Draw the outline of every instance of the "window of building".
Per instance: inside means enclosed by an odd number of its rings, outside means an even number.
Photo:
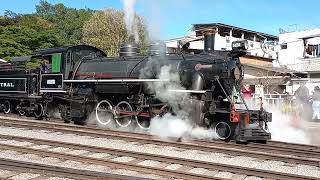
[[[242,32],[237,30],[233,30],[232,35],[233,37],[237,38],[241,38],[242,36]]]
[[[244,33],[244,39],[252,41],[254,40],[254,34],[246,33]]]
[[[287,43],[284,43],[280,45],[281,49],[287,49]]]

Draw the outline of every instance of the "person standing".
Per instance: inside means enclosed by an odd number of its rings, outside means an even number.
[[[249,84],[246,84],[242,89],[241,91],[243,95],[243,96],[245,99],[246,100],[251,100],[252,96],[252,91]]]
[[[246,84],[241,90],[241,92],[245,101],[246,101],[246,104],[250,107],[248,108],[252,108],[252,91],[249,84]]]
[[[318,119],[320,119],[320,90],[319,86],[317,86],[314,88],[314,92],[312,96],[312,104],[313,114],[312,118],[313,120]]]
[[[294,94],[298,101],[298,103],[304,104],[308,104],[307,103],[309,100],[309,91],[307,87],[306,88],[305,83],[301,83],[299,88],[296,90]]]

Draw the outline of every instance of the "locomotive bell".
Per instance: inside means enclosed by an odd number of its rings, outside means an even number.
[[[149,46],[148,53],[150,55],[165,55],[166,53],[166,45],[163,41],[157,40],[156,41],[152,41]]]
[[[120,50],[120,56],[127,57],[137,56],[140,52],[140,48],[138,44],[134,43],[128,43],[121,45]]]

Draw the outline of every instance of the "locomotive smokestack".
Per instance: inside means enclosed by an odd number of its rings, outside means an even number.
[[[120,50],[120,56],[130,57],[138,55],[140,52],[140,48],[138,44],[134,43],[128,43],[121,45]]]
[[[204,38],[204,51],[208,53],[214,51],[215,35],[215,30],[211,29],[208,29],[210,30],[205,30],[207,31],[203,32]]]

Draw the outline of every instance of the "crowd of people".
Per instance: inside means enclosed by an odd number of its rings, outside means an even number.
[[[305,83],[301,83],[300,86],[295,92],[293,96],[289,95],[289,93],[286,93],[286,95],[282,97],[282,101],[281,108],[284,113],[296,113],[304,119],[309,119],[316,120],[314,121],[320,120],[320,88],[319,86],[315,86],[312,93],[310,95],[309,90],[306,86]],[[253,90],[249,87],[251,86],[247,84],[246,83],[241,90],[241,94],[242,94],[247,104],[249,104],[253,102]]]
[[[310,96],[309,91],[309,89],[304,85],[306,84],[302,83],[299,88],[295,91],[294,95],[299,106],[300,106],[300,110],[306,114],[308,114],[308,107],[312,106],[312,119],[315,120],[319,120],[320,118],[320,88],[319,86],[315,86],[312,94]]]

